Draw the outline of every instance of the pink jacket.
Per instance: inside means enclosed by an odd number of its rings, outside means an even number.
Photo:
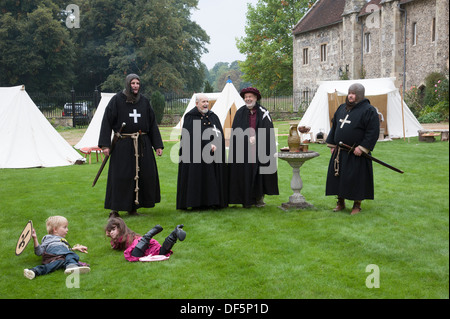
[[[130,246],[128,246],[124,252],[124,256],[127,261],[134,262],[139,261],[139,257],[135,257],[131,255],[132,252],[135,247],[139,241],[141,237],[136,237]],[[145,252],[144,256],[142,256],[142,257],[150,255],[159,255],[159,251],[161,247],[161,246],[158,241],[154,240],[156,239],[151,239],[149,247]],[[174,252],[170,251],[166,256],[170,256]]]

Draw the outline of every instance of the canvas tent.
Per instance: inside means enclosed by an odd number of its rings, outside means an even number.
[[[238,109],[246,103],[244,101],[230,80],[228,80],[224,88],[221,93],[206,93],[209,99],[210,105],[210,110],[214,112],[218,116],[225,134],[225,138],[228,146],[229,137],[231,133],[231,128],[235,114]],[[196,94],[194,94],[190,102],[188,107],[183,115],[183,117],[175,128],[182,128],[182,122],[185,114],[193,108],[195,107]]]
[[[301,120],[298,126],[307,126],[312,127],[310,131],[314,139],[318,132],[328,134],[331,126],[330,122],[335,111],[340,104],[344,103],[350,86],[355,83],[361,83],[365,88],[365,94],[373,106],[375,106],[382,115],[383,121],[381,126],[384,130],[386,138],[397,138],[418,136],[418,132],[422,127],[403,100],[402,104],[401,96],[397,88],[395,87],[393,78],[380,78],[378,79],[367,79],[336,81],[325,81],[319,82],[319,87],[307,110]]]
[[[34,103],[25,90],[24,86],[17,86],[13,87],[4,87],[0,88],[0,134],[1,138],[0,143],[1,147],[0,158],[0,168],[20,168],[43,167],[51,167],[72,165],[78,161],[84,161],[83,157],[56,131]]]
[[[225,135],[225,139],[228,147],[228,143],[231,132],[232,125],[236,111],[246,103],[244,101],[230,80],[226,84],[224,88],[216,102],[213,107],[212,110],[219,118]]]
[[[191,110],[195,107],[197,106],[195,105],[196,99],[196,95],[199,93],[194,93],[191,98],[186,109],[177,125],[173,128],[177,129],[181,129],[183,125],[184,116]],[[209,108],[211,111],[211,109],[217,100],[221,93],[201,93],[204,94],[208,97],[209,101]]]
[[[106,107],[111,99],[116,93],[101,93],[101,99],[93,117],[89,125],[80,141],[74,146],[77,149],[87,148],[98,147],[98,143],[100,132],[101,125],[103,117]]]

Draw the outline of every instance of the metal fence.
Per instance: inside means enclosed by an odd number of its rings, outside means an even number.
[[[48,118],[62,117],[63,118],[72,118],[73,127],[84,127],[88,126],[100,101],[101,95],[98,90],[90,92],[78,92],[72,91],[58,93],[46,94],[39,92],[30,92],[28,93],[32,99],[44,115]],[[308,107],[316,91],[306,89],[301,91],[295,92],[289,96],[281,96],[275,95],[268,97],[263,97],[260,102],[263,106],[271,112],[290,112],[303,114]],[[164,93],[165,102],[164,114],[182,115],[189,103],[193,93]],[[149,94],[145,95],[150,98]]]
[[[305,90],[294,92],[293,95],[287,96],[280,96],[276,94],[272,96],[268,97],[262,97],[261,101],[260,103],[267,109],[272,112],[283,112],[304,113],[308,107],[315,93],[316,92],[310,89],[305,89]]]
[[[47,94],[40,92],[29,92],[28,94],[43,114],[48,118],[72,118],[73,127],[84,127],[88,126],[91,120],[100,100],[100,93],[96,90],[92,92],[76,92],[72,90],[68,92],[62,92]]]

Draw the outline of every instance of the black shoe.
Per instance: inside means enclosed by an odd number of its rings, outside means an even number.
[[[186,237],[186,232],[182,229],[184,226],[185,225],[181,224],[177,226],[174,231],[176,232],[176,237],[181,241],[183,241]]]

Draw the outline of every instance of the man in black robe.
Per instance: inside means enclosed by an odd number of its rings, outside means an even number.
[[[180,159],[178,172],[177,195],[177,209],[200,208],[222,208],[228,206],[227,199],[225,151],[225,142],[223,134],[223,130],[218,116],[208,109],[209,104],[208,97],[202,93],[196,96],[196,107],[187,113],[184,118],[182,133],[180,144]]]
[[[140,93],[140,80],[138,75],[131,74],[126,77],[124,91],[115,94],[106,107],[102,122],[98,145],[102,148],[105,155],[110,155],[110,160],[104,208],[111,210],[110,217],[119,217],[118,211],[126,211],[131,215],[137,215],[137,209],[141,207],[153,207],[160,202],[160,189],[158,172],[153,149],[158,156],[162,155],[164,147],[153,110],[148,99]],[[114,151],[110,154],[112,130],[117,134],[123,122],[125,124],[120,137],[114,147]]]
[[[240,92],[241,97],[245,100],[245,105],[238,109],[233,120],[228,160],[229,176],[229,204],[241,204],[245,207],[250,207],[254,205],[261,207],[265,206],[264,199],[264,195],[278,195],[277,165],[275,156],[276,150],[276,142],[275,133],[271,117],[268,111],[257,102],[262,98],[260,92],[255,88],[249,87]]]
[[[379,136],[380,123],[376,109],[371,105],[369,100],[365,98],[365,87],[357,82],[349,87],[346,103],[339,106],[332,120],[332,127],[328,136],[326,142],[331,149],[332,155],[329,164],[326,186],[326,195],[337,195],[338,199],[337,205],[334,211],[340,211],[345,209],[345,199],[353,200],[354,203],[351,214],[353,215],[361,212],[361,201],[365,199],[374,199],[374,189],[372,161],[360,155],[364,152],[369,154],[374,148]],[[339,147],[339,141],[354,147],[354,149],[351,153]]]

